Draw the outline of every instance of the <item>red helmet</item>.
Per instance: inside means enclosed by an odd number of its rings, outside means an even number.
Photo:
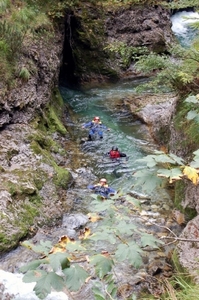
[[[94,122],[96,120],[100,120],[100,117],[96,116],[94,118]]]
[[[99,180],[101,181],[99,182],[107,183],[107,180],[105,178],[103,178]]]

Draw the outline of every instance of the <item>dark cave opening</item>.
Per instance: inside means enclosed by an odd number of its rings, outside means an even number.
[[[65,22],[65,33],[63,49],[63,58],[62,65],[60,69],[59,80],[59,84],[66,87],[73,88],[77,88],[79,85],[79,80],[77,76],[75,74],[75,62],[72,49],[73,41],[72,33],[74,28],[77,26],[76,21],[73,15],[68,15]]]

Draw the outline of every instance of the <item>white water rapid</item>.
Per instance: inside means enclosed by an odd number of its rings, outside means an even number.
[[[181,44],[181,45],[185,47],[189,47],[191,44],[194,38],[198,32],[197,30],[193,29],[190,25],[197,21],[198,23],[199,21],[199,13],[195,12],[191,12],[183,11],[175,14],[171,17],[172,25],[172,30],[177,38]]]
[[[39,299],[35,294],[33,290],[35,283],[24,283],[22,280],[23,274],[19,274],[15,273],[15,274],[1,270],[0,271],[0,299],[3,300],[39,300]],[[44,299],[47,300],[68,300],[68,297],[62,292],[52,292]]]

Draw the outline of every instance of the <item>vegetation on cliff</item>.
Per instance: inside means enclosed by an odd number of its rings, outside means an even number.
[[[84,21],[79,34],[86,45],[85,41],[92,48],[96,48],[101,42],[103,38],[103,27],[100,19],[90,22],[94,15],[88,15],[85,5],[92,5],[102,11],[101,7],[109,7],[114,3],[114,8],[126,5],[161,4],[160,1],[128,0],[121,1],[117,0],[101,1],[97,2],[93,0],[82,2],[78,0],[64,1],[39,1],[35,0],[19,1],[13,1],[5,0],[1,2],[0,11],[2,16],[0,24],[0,79],[3,84],[3,88],[7,89],[11,88],[16,84],[18,80],[26,82],[35,71],[31,63],[20,68],[18,63],[23,52],[23,45],[35,39],[47,39],[54,34],[54,30],[59,24],[59,20],[64,18],[67,11],[71,10],[80,16],[79,6],[83,9],[83,13],[81,17]],[[158,56],[153,53],[143,53],[143,49],[132,49],[121,43],[115,50],[112,44],[108,50],[117,52],[122,57],[123,61],[124,67],[128,66],[131,59],[136,60],[140,58],[137,64],[137,68],[150,72],[153,71],[157,72],[156,83],[167,83],[167,87],[176,89],[186,95],[197,90],[198,84],[198,48],[197,43],[191,50],[183,51],[179,48],[171,49],[169,55],[164,55]],[[35,155],[42,155],[43,159],[43,163],[50,162],[56,174],[53,175],[53,182],[58,186],[64,187],[70,179],[69,172],[57,166],[49,152],[51,151],[55,153],[61,151],[59,146],[51,139],[50,134],[55,130],[65,135],[65,128],[59,120],[54,107],[47,106],[45,111],[42,112],[42,117],[35,125],[38,130],[38,132],[28,136],[30,143],[31,149]],[[28,177],[32,184],[28,188],[23,184],[23,180],[18,176],[20,185],[16,185],[7,181],[8,189],[11,196],[16,200],[22,195],[29,195],[31,201],[27,206],[26,197],[22,206],[25,212],[20,218],[19,226],[21,234],[11,237],[7,235],[0,236],[2,243],[2,251],[4,246],[13,247],[16,240],[18,240],[28,233],[28,226],[32,224],[35,216],[37,216],[40,208],[41,200],[39,195],[39,191],[44,183],[48,180],[47,173],[43,174],[41,169],[41,177],[37,177],[32,174]],[[103,255],[94,258],[94,265],[99,278],[104,280],[108,287],[105,291],[105,296],[101,294],[101,285],[96,287],[95,292],[99,299],[103,299],[108,295],[115,295],[115,286],[112,277],[106,278],[106,273],[111,270],[113,264],[113,260]],[[68,258],[63,262],[62,258],[54,265],[55,260],[50,261],[52,267],[56,270],[61,267],[68,270],[69,262]],[[123,249],[127,252],[131,260],[131,258],[128,245],[117,248],[117,260],[123,260]],[[37,293],[43,297],[43,287],[46,294],[50,291],[51,286],[47,288],[38,280],[40,287]],[[157,242],[145,236],[142,240],[142,246],[153,245]],[[87,273],[83,272],[76,279],[75,284],[84,281],[87,277]],[[189,114],[189,120],[196,121],[197,115],[194,113]],[[49,274],[45,274],[41,272],[41,280],[49,278]],[[65,271],[65,275],[71,278],[71,273],[74,268],[69,270]],[[77,51],[73,54],[81,59],[81,51]],[[110,74],[112,70],[101,70],[102,74]],[[169,173],[165,171],[164,176],[171,178],[171,168]],[[139,257],[140,248],[135,248],[138,259]],[[194,176],[188,172],[193,180],[197,179],[196,173]],[[52,281],[54,281],[55,272],[50,274]],[[125,230],[130,229],[126,221]],[[175,60],[176,64],[170,59],[171,55]],[[93,70],[94,71],[100,67],[97,64]],[[8,218],[2,215],[6,223]],[[117,231],[121,230],[122,226],[118,226]],[[59,284],[58,289],[62,288],[63,284]],[[35,279],[36,278],[34,276],[26,280]],[[49,137],[44,134],[49,132]],[[112,210],[110,217],[113,218]],[[77,269],[76,274],[81,270]],[[188,1],[183,1],[184,5]],[[26,174],[30,175],[29,170]],[[30,212],[26,215],[26,211]]]

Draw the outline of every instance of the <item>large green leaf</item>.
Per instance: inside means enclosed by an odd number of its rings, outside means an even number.
[[[188,112],[187,117],[188,120],[192,120],[198,117],[198,112],[196,110],[192,110]]]
[[[47,273],[45,277],[44,275],[40,280],[38,280],[34,288],[34,290],[36,294],[40,299],[44,299],[51,291],[52,288],[57,291],[60,291],[64,289],[64,281],[62,277],[53,272]]]
[[[70,268],[66,269],[63,270],[64,275],[65,273],[66,279],[66,284],[69,289],[73,291],[77,291],[84,283],[87,277],[88,279],[89,275],[83,268],[78,265],[72,265]]]
[[[85,246],[84,248],[81,244],[81,241],[76,241],[74,242],[68,242],[67,245],[67,250],[68,252],[81,251],[85,251]]]
[[[106,210],[110,208],[114,203],[114,201],[112,200],[107,199],[103,201],[101,199],[100,201],[96,200],[92,202],[93,210],[97,212]]]
[[[23,282],[29,283],[32,282],[36,282],[40,280],[42,278],[47,275],[47,272],[43,270],[39,270],[41,269],[37,270],[30,270],[25,274],[23,278]]]
[[[173,159],[166,154],[162,154],[160,155],[156,155],[155,160],[156,162],[161,164],[164,163],[169,163],[174,164],[175,162]]]
[[[195,151],[192,153],[197,157],[199,158],[199,149]]]
[[[184,160],[180,157],[179,157],[172,153],[169,154],[169,155],[176,163],[180,165],[184,165]]]
[[[22,246],[26,247],[33,250],[34,252],[41,253],[41,254],[48,255],[48,254],[52,247],[52,243],[49,241],[45,241],[41,240],[39,245],[35,245],[28,241],[26,241],[22,242]]]
[[[135,185],[140,186],[142,186],[141,187],[143,191],[147,191],[148,193],[152,191],[156,188],[161,186],[163,181],[162,180],[161,178],[158,178],[154,170],[142,169],[144,170],[140,170],[133,174],[133,176],[137,178]]]
[[[126,195],[125,200],[132,204],[136,207],[140,208],[141,205],[139,200],[129,195]]]
[[[190,164],[191,167],[195,168],[199,168],[199,149],[194,152],[192,153],[195,155],[193,160]]]
[[[197,104],[195,103],[199,104],[199,102],[197,98],[195,97],[197,96],[190,95],[192,96],[188,96],[185,100],[184,102],[191,103]]]
[[[154,155],[147,155],[146,157],[139,159],[135,160],[138,162],[145,162],[147,165],[147,167],[151,168],[155,166],[156,166],[157,163],[155,159],[157,157]]]
[[[137,231],[137,226],[134,224],[125,222],[124,220],[120,221],[115,227],[115,229],[118,235],[130,235],[135,231]]]
[[[164,242],[156,238],[152,235],[151,234],[143,233],[141,237],[141,243],[143,247],[150,246],[151,246],[155,248],[157,248],[157,244],[164,244]]]
[[[139,268],[142,263],[142,259],[140,255],[141,251],[142,252],[141,248],[134,243],[132,242],[133,243],[125,244],[120,244],[118,247],[116,253],[115,251],[115,256],[118,261],[123,261],[128,260],[134,267]]]
[[[183,175],[182,170],[181,172],[180,166],[179,168],[165,169],[159,169],[157,172],[158,176],[165,177],[170,179],[170,181],[175,180],[180,180]]]
[[[63,269],[70,267],[70,260],[69,262],[68,257],[67,253],[56,252],[58,253],[51,254],[48,256],[49,262],[51,266],[55,272],[60,269],[60,267]]]
[[[100,254],[97,254],[97,255],[90,257],[90,263],[94,265],[95,265],[96,274],[101,278],[102,278],[106,275],[112,270],[112,265],[113,267],[114,263],[112,259]]]
[[[103,240],[104,240],[111,243],[111,244],[115,244],[116,243],[116,239],[113,235],[113,230],[111,230],[107,228],[105,229],[107,230],[95,232],[94,234],[89,237],[89,239],[96,241]]]
[[[36,271],[28,271],[24,277],[23,276],[23,281],[27,283],[30,282],[36,282],[36,284],[34,288],[34,290],[36,294],[40,299],[44,299],[51,291],[51,288],[55,289],[57,291],[61,291],[64,287],[64,281],[62,277],[53,272],[48,273],[43,270],[38,270]]]
[[[20,271],[24,273],[30,270],[33,270],[38,269],[36,268],[42,264],[47,264],[49,263],[47,259],[43,260],[35,260],[20,268]]]

